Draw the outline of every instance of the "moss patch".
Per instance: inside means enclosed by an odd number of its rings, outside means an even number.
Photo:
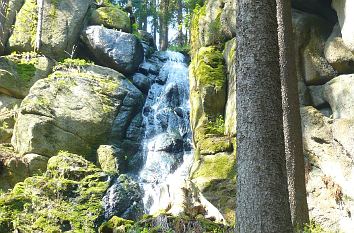
[[[131,28],[130,21],[128,14],[122,10],[117,6],[106,6],[108,7],[103,7],[99,8],[93,12],[90,19],[90,23],[96,25],[103,25],[108,28],[111,28],[124,31],[125,32],[131,32]]]
[[[17,184],[11,193],[4,195],[0,197],[0,232],[2,228],[11,231],[16,228],[23,232],[59,232],[72,230],[74,232],[95,232],[95,226],[102,221],[103,209],[102,199],[108,186],[107,176],[99,169],[89,162],[77,155],[61,152],[58,156],[52,157],[48,162],[48,171],[42,176],[31,177],[22,182]]]

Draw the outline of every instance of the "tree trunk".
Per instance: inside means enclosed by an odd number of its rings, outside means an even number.
[[[37,0],[38,12],[38,18],[37,27],[36,36],[35,47],[35,51],[39,51],[40,49],[41,44],[42,30],[43,18],[43,14],[44,0]]]
[[[141,7],[141,16],[140,20],[142,21],[142,27],[141,29],[145,31],[147,31],[147,26],[148,22],[147,18],[148,14],[147,5],[148,7],[147,0],[143,0]]]
[[[168,44],[168,9],[169,1],[167,0],[161,0],[160,2],[160,6],[159,23],[160,29],[159,38],[160,50],[165,51],[163,50],[167,50]]]
[[[155,0],[151,0],[151,8],[153,13],[152,26],[152,34],[155,42],[156,44],[157,32],[158,25],[157,14],[157,8],[156,10],[157,5],[157,1]]]
[[[237,136],[238,143],[237,148],[237,176],[236,233],[288,233],[293,232],[289,203],[285,156],[281,91],[277,29],[276,0],[265,0],[261,1],[251,0],[239,0],[238,4],[239,8],[237,18],[237,50],[236,54],[237,68]]]
[[[177,18],[178,28],[178,40],[177,40],[179,45],[182,46],[183,46],[184,42],[183,29],[183,5],[182,0],[178,0]]]
[[[305,224],[309,222],[309,217],[306,196],[303,147],[302,141],[301,120],[299,105],[296,71],[294,55],[295,53],[293,37],[291,10],[291,0],[277,0],[278,28],[278,35],[280,54],[280,73],[282,89],[283,117],[286,160],[288,183],[289,197],[292,220],[294,227],[298,227],[302,229]]]
[[[8,0],[1,0],[0,3],[0,54],[1,56],[4,52],[5,46],[5,30],[6,30],[4,25],[6,20],[6,13],[8,5]]]

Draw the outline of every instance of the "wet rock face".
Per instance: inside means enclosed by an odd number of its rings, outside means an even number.
[[[61,150],[72,152],[90,157],[98,146],[108,141],[111,134],[124,135],[126,129],[142,104],[143,98],[140,91],[119,73],[110,69],[92,65],[73,68],[67,67],[58,70],[49,77],[38,81],[31,89],[30,93],[22,102],[12,141],[15,148],[20,154],[35,153],[51,157]]]
[[[141,216],[143,212],[143,208],[142,199],[143,195],[142,191],[139,186],[133,179],[126,175],[120,175],[114,183],[108,190],[106,195],[103,200],[105,208],[105,218],[108,219],[116,215],[126,219],[137,220],[139,216]]]
[[[107,29],[103,27],[99,26],[88,26],[82,33],[81,37],[84,42],[94,56],[97,63],[107,66],[125,74],[130,74],[136,71],[144,58],[144,50],[141,43],[134,35],[122,32],[117,31],[112,29]]]

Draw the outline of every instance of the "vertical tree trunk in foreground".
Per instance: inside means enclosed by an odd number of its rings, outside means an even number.
[[[237,182],[236,233],[293,233],[289,204],[285,158],[282,105],[280,75],[277,24],[277,17],[276,0],[239,0],[238,4],[239,8],[237,18],[237,50],[236,54],[237,66],[237,163]]]
[[[161,0],[160,3],[159,10],[160,8],[159,17],[159,27],[160,25],[159,38],[160,50],[165,51],[163,50],[167,50],[168,44],[168,16],[169,0]]]
[[[42,29],[43,20],[43,16],[44,0],[37,0],[38,12],[37,30],[36,33],[35,50],[38,51],[39,51],[41,45]],[[53,2],[52,4],[54,4]]]
[[[283,116],[284,128],[284,133],[286,160],[286,165],[287,169],[289,197],[292,220],[294,227],[298,227],[303,228],[304,224],[309,222],[308,206],[307,205],[305,180],[304,163],[301,124],[301,119],[299,107],[298,90],[295,62],[294,56],[295,52],[293,38],[293,34],[291,12],[291,0],[277,0],[278,28],[278,35],[280,54],[280,73],[282,88]]]

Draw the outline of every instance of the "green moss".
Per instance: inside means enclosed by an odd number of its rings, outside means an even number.
[[[13,53],[10,55],[5,57],[5,59],[12,61],[15,65],[16,72],[18,77],[27,82],[31,81],[35,76],[37,68],[35,67],[38,65],[39,61],[39,55],[33,52],[24,52],[26,53],[16,54],[18,53]]]
[[[194,55],[200,47],[199,34],[199,22],[206,14],[206,6],[205,4],[202,8],[198,5],[194,10],[191,22],[191,56],[193,57]]]
[[[227,154],[219,154],[217,155],[211,155],[205,156],[201,158],[200,163],[198,167],[192,174],[192,179],[203,177],[209,179],[209,180],[214,179],[234,179],[236,175],[235,168],[236,159],[231,155],[231,156]]]
[[[21,50],[29,51],[34,48],[38,18],[37,7],[37,0],[26,0],[24,4],[16,18],[16,23],[12,35],[9,40],[10,47],[13,47],[14,51],[18,50],[16,49],[25,48]]]
[[[95,225],[99,223],[103,213],[103,206],[102,199],[108,186],[107,176],[93,164],[76,155],[63,152],[60,152],[58,156],[52,157],[48,162],[48,170],[44,175],[27,178],[25,181],[17,184],[11,193],[5,195],[0,197],[0,229],[5,220],[7,221],[7,226],[11,231],[16,228],[23,232],[59,232],[72,230],[74,232],[95,232]]]
[[[102,233],[114,232],[114,230],[118,228],[124,232],[128,231],[127,230],[132,228],[134,224],[134,222],[132,221],[117,217],[118,216],[113,216],[109,221],[102,224],[99,229],[99,232]]]
[[[200,86],[213,86],[217,91],[225,87],[226,83],[225,65],[222,53],[217,47],[211,46],[209,47],[204,47],[200,48],[198,52],[194,58],[193,57],[192,64],[193,72]]]
[[[119,6],[115,5],[116,6],[101,7],[94,11],[91,17],[91,23],[101,25],[103,25],[108,28],[112,28],[125,31],[126,32],[131,32],[131,28],[130,21],[128,14],[122,10],[121,10]]]
[[[302,232],[300,233],[334,233],[334,232],[324,229],[321,225],[312,220],[311,219],[310,223],[305,226],[303,230],[301,230],[297,229],[296,232],[298,233]]]
[[[230,139],[226,137],[208,137],[198,142],[198,147],[200,151],[200,154],[205,155],[211,154],[215,154],[221,152],[232,152],[233,150],[233,144],[232,144]]]
[[[224,119],[222,115],[220,115],[214,118],[209,120],[206,126],[206,133],[211,134],[224,135],[225,125]]]

